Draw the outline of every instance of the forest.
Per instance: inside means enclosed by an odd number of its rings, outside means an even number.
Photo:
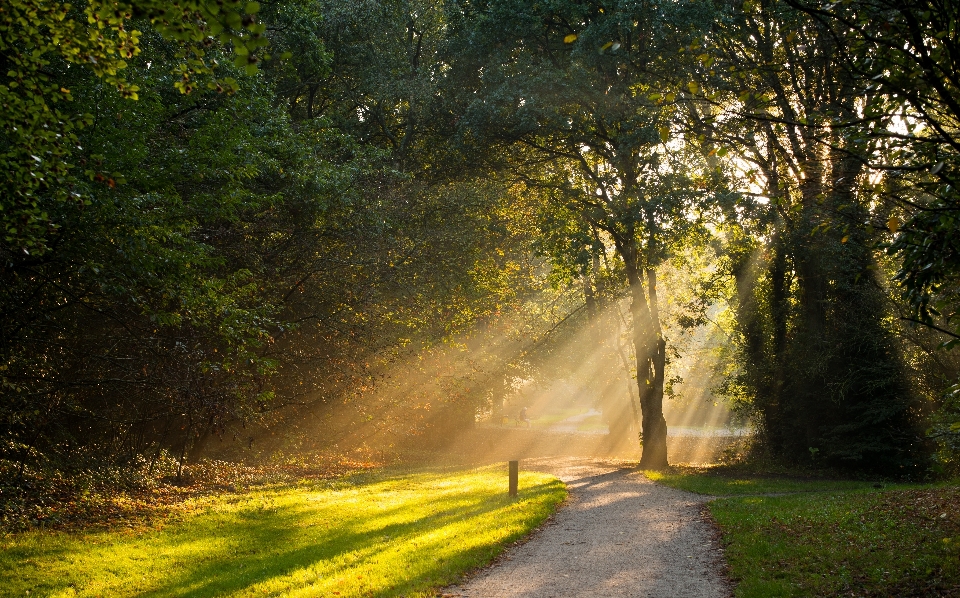
[[[456,0],[101,1],[6,0],[0,8],[0,225],[0,509],[12,521],[41,494],[96,483],[125,485],[162,467],[181,469],[225,447],[251,459],[302,451],[434,449],[481,421],[502,417],[522,382],[552,378],[601,352],[619,373],[599,371],[587,384],[598,388],[619,376],[630,381],[609,428],[642,449],[641,468],[656,470],[671,464],[664,408],[674,399],[684,338],[698,332],[714,338],[710,393],[753,432],[746,457],[919,482],[960,473],[960,234],[960,51],[957,4],[944,0]]]

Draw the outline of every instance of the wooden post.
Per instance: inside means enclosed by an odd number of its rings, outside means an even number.
[[[513,460],[515,461],[509,461],[509,495],[516,498],[518,490],[518,481],[519,461]]]

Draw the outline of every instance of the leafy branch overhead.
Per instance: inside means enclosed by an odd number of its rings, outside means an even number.
[[[75,78],[72,69],[87,69],[124,98],[137,100],[141,88],[123,75],[130,62],[141,53],[142,41],[138,23],[148,24],[165,38],[179,43],[178,62],[171,71],[180,78],[173,85],[183,93],[191,93],[199,81],[218,91],[235,92],[238,84],[235,78],[221,74],[218,61],[234,55],[233,64],[248,74],[257,73],[257,51],[266,46],[265,26],[255,20],[260,4],[234,1],[172,3],[161,0],[138,2],[93,2],[78,5],[44,0],[11,0],[0,7],[0,60],[5,71],[0,82],[0,125],[5,141],[0,148],[0,161],[5,171],[0,208],[0,225],[5,243],[36,254],[45,253],[57,227],[43,206],[47,198],[60,202],[84,202],[77,189],[77,172],[71,158],[79,149],[78,131],[94,122],[92,114],[74,114],[63,105],[74,100],[68,81]],[[119,176],[103,173],[94,164],[83,170],[87,177],[113,186]]]

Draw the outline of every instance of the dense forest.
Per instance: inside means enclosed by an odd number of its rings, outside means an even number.
[[[162,459],[188,463],[220,440],[248,446],[298,430],[320,448],[372,438],[398,445],[433,443],[498,411],[518,380],[549,376],[602,345],[628,367],[636,381],[620,427],[641,443],[645,468],[668,464],[665,418],[678,337],[695,328],[720,333],[715,389],[754,429],[753,452],[775,459],[915,479],[957,472],[960,461],[960,294],[960,45],[957,34],[960,5],[947,0],[480,0],[100,1],[6,0],[0,8],[0,225],[0,478],[7,494],[38,479],[149,471]],[[611,345],[602,331],[570,348],[558,340],[588,327],[624,330],[628,343]]]

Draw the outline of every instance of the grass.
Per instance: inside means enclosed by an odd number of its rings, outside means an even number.
[[[546,427],[555,424],[572,417],[588,412],[590,408],[582,407],[566,408],[548,411],[543,413],[536,414],[531,417],[534,424],[539,427]]]
[[[947,489],[901,490],[721,499],[710,504],[710,510],[723,533],[731,575],[738,583],[736,595],[745,598],[779,596],[960,596],[960,488]]]
[[[22,477],[16,464],[0,459],[0,535],[39,528],[49,530],[87,529],[97,526],[149,524],[150,520],[175,518],[201,510],[227,494],[246,491],[253,487],[277,486],[328,480],[382,467],[384,462],[374,460],[368,452],[352,451],[348,454],[310,453],[254,465],[207,459],[185,465],[180,478],[175,476],[178,466],[174,458],[163,450],[155,468],[129,469],[103,467],[80,475],[66,476],[57,471],[27,470]]]
[[[520,477],[520,496],[513,500],[506,495],[506,472],[497,467],[469,471],[418,473],[388,477],[369,474],[301,485],[258,489],[220,499],[199,512],[172,523],[101,531],[64,532],[34,531],[9,535],[0,541],[0,595],[87,596],[391,596],[426,597],[468,571],[491,561],[507,544],[520,539],[549,516],[566,495],[562,483],[546,474],[523,472]]]
[[[717,496],[725,496],[707,504],[722,534],[730,577],[736,582],[735,595],[741,598],[820,596],[897,597],[960,596],[960,488],[898,485],[877,487],[868,482],[765,476],[752,477],[744,472],[728,475],[721,469],[673,469],[663,473],[647,472],[650,478],[670,486]],[[759,496],[765,493],[792,493],[780,496]]]
[[[868,489],[873,488],[874,482],[864,481],[814,478],[797,476],[787,476],[736,471],[715,467],[700,468],[675,466],[663,471],[646,471],[646,476],[652,480],[668,486],[692,492],[713,496],[746,495],[777,493],[810,492]]]

